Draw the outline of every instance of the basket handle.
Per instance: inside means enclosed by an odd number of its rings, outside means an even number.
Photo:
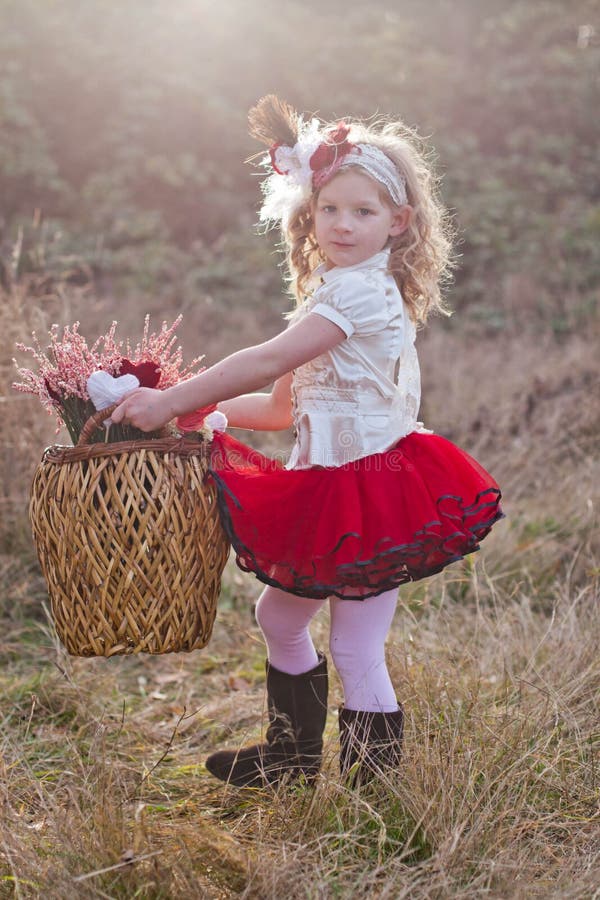
[[[120,400],[103,409],[98,411],[87,419],[81,431],[77,444],[77,446],[84,446],[89,444],[90,437],[97,428],[101,426],[105,419],[109,418],[114,410],[123,402]],[[159,431],[154,433],[159,437],[167,437],[170,433],[165,425]]]

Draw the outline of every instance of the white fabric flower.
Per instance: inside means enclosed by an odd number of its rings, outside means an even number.
[[[291,216],[311,195],[313,171],[310,166],[310,159],[325,137],[319,129],[319,121],[314,117],[308,124],[301,122],[298,142],[292,147],[281,145],[273,151],[275,165],[280,172],[274,172],[266,178],[262,185],[264,200],[260,213],[260,220],[268,224],[280,224],[285,228]],[[271,169],[272,164],[270,155],[261,160],[262,165]]]
[[[205,425],[206,425],[214,431],[223,432],[227,429],[228,423],[227,417],[220,411],[216,410],[206,416],[204,420]]]

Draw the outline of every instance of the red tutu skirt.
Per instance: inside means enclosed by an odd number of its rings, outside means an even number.
[[[500,491],[494,479],[469,455],[439,435],[414,432],[399,441],[392,449],[334,468],[320,467],[292,470],[225,434],[216,434],[210,473],[217,487],[222,524],[235,550],[239,568],[255,574],[259,580],[296,595],[318,599],[334,596],[350,599],[365,599],[409,581],[423,579],[475,550],[501,516]]]

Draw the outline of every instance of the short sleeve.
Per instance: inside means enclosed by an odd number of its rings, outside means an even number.
[[[325,301],[321,301],[311,308],[311,312],[322,316],[340,327],[348,339],[354,332],[354,327],[350,320],[333,304]]]
[[[315,303],[310,311],[328,319],[340,327],[349,338],[354,334],[375,334],[388,326],[391,312],[393,318],[399,311],[390,309],[390,304],[401,309],[402,303],[401,298],[394,286],[386,290],[385,278],[374,277],[368,272],[353,271],[337,277],[329,283],[324,283],[314,294]],[[396,293],[398,303],[393,303]]]

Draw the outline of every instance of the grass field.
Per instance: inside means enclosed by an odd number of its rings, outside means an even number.
[[[0,660],[0,897],[281,898],[598,898],[600,891],[600,619],[596,525],[598,497],[597,323],[591,318],[579,331],[559,337],[522,315],[512,331],[473,330],[466,321],[449,328],[436,320],[421,337],[425,422],[460,443],[493,472],[504,489],[506,519],[496,527],[481,552],[432,579],[404,588],[387,650],[390,669],[407,714],[403,769],[369,791],[351,792],[338,779],[336,709],[342,697],[335,678],[330,699],[324,770],[313,789],[300,784],[277,792],[229,789],[210,778],[201,762],[211,749],[257,737],[264,722],[264,650],[251,610],[260,585],[228,563],[214,637],[207,648],[189,655],[83,660],[68,657],[57,643],[46,615],[46,593],[29,538],[26,509],[29,480],[44,445],[52,441],[52,423],[29,399],[10,393],[12,344],[50,321],[82,319],[88,332],[119,316],[125,334],[138,330],[144,313],[78,292],[41,295],[24,285],[2,295],[0,321],[7,345],[1,361],[4,387],[1,455]],[[210,346],[218,355],[259,337],[250,311],[235,330]],[[324,612],[313,627],[316,645],[327,649],[327,617]],[[186,330],[188,355],[203,351],[202,341]],[[258,439],[263,448],[284,446],[289,435]]]

